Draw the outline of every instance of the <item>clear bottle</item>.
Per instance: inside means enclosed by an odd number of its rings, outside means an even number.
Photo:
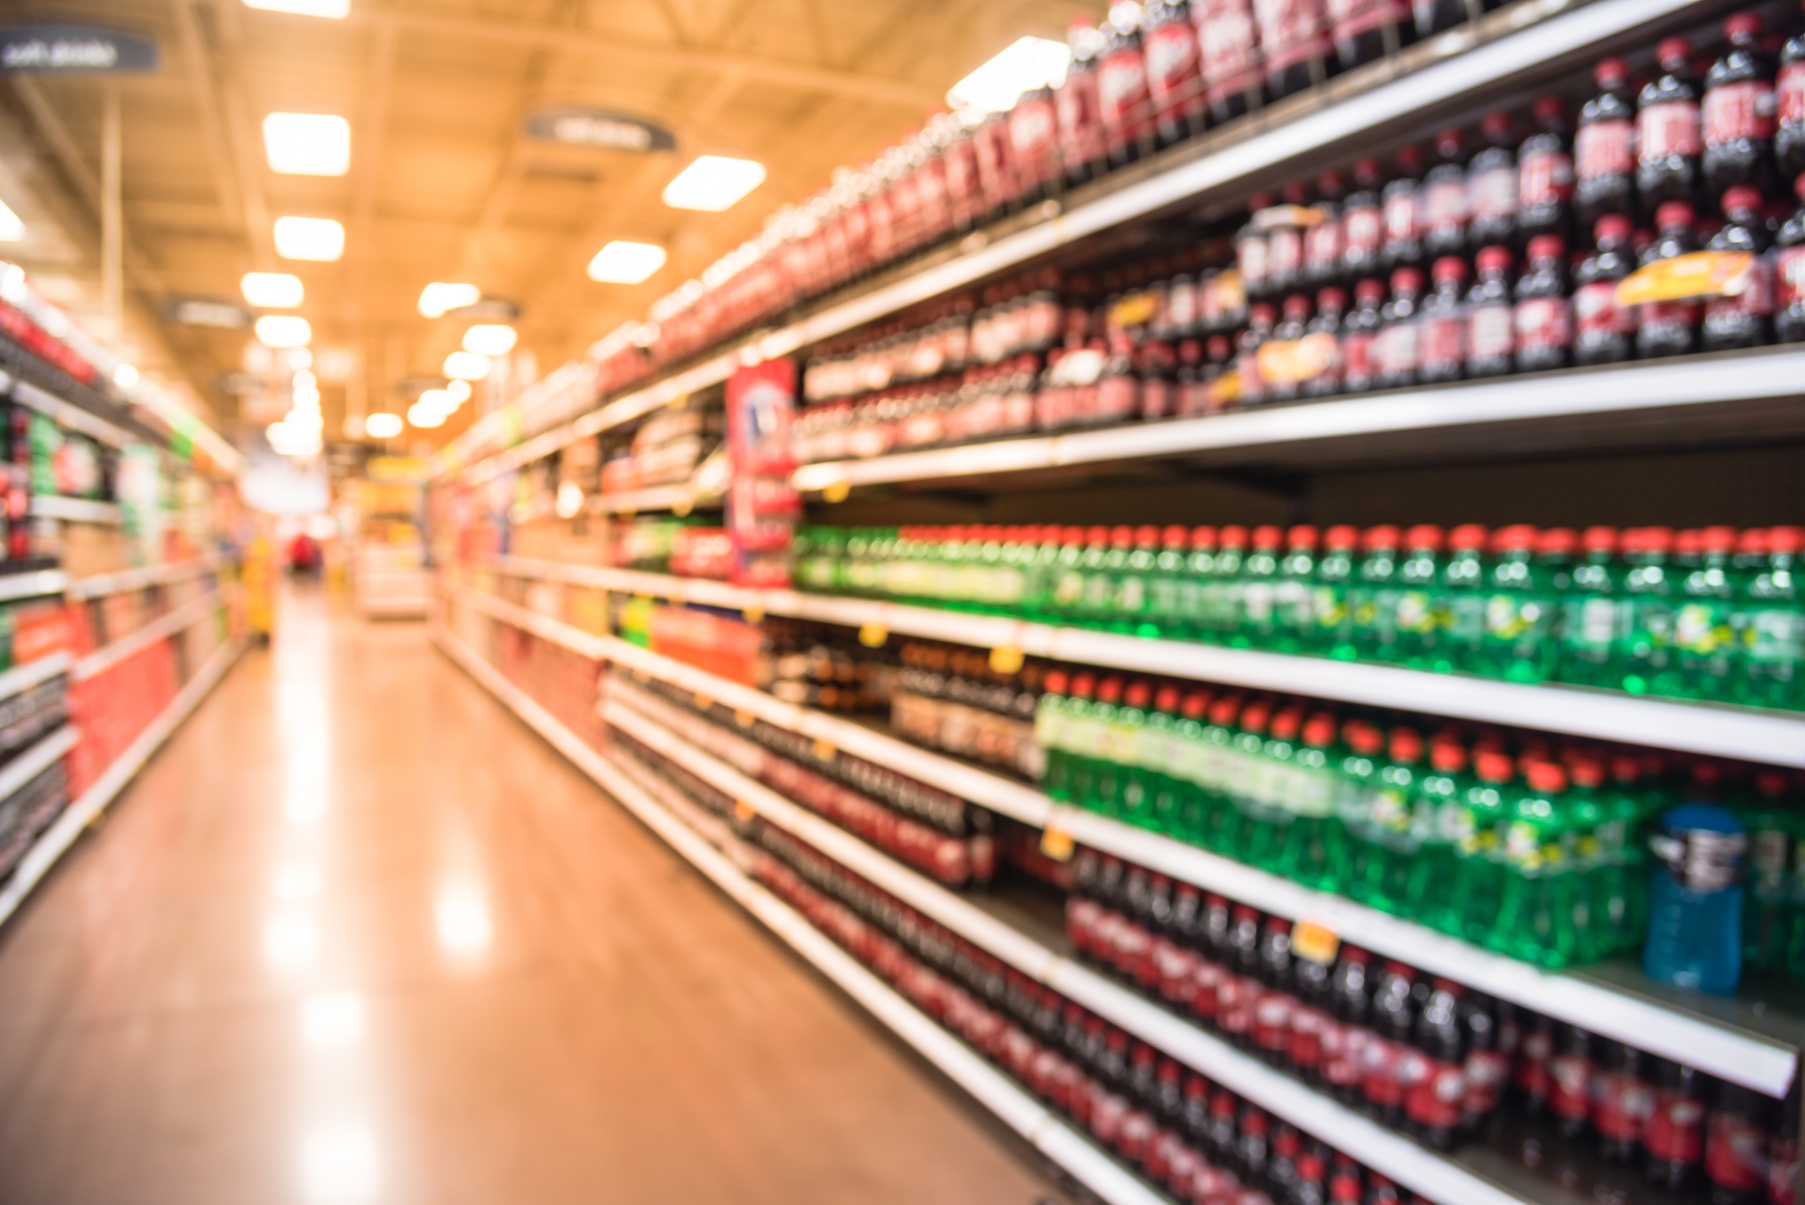
[[[1573,307],[1566,271],[1567,260],[1565,243],[1557,234],[1541,234],[1529,240],[1527,252],[1528,264],[1515,289],[1514,332],[1514,368],[1521,372],[1546,371],[1566,368],[1573,359],[1575,337]]]
[[[1226,525],[1218,530],[1218,546],[1212,571],[1203,584],[1201,604],[1207,640],[1212,643],[1233,644],[1243,625],[1243,570],[1248,540],[1248,529],[1239,525]]]
[[[1659,43],[1656,56],[1662,73],[1643,87],[1638,97],[1636,186],[1645,207],[1671,202],[1691,202],[1700,194],[1702,141],[1699,88],[1691,69],[1691,45],[1684,37],[1671,37]]]
[[[1741,292],[1733,296],[1713,297],[1706,302],[1700,337],[1702,350],[1713,351],[1764,346],[1772,341],[1773,280],[1767,254],[1771,239],[1762,213],[1763,204],[1760,192],[1753,187],[1737,186],[1724,193],[1720,204],[1727,222],[1707,241],[1706,250],[1748,254],[1752,259]]]
[[[1034,721],[1034,737],[1044,754],[1041,788],[1048,797],[1060,802],[1071,802],[1071,768],[1064,745],[1065,735],[1063,726],[1069,678],[1064,671],[1054,670],[1044,679],[1042,692],[1037,702]]]
[[[1341,815],[1343,752],[1337,747],[1336,716],[1326,711],[1312,715],[1302,726],[1301,742],[1293,754],[1290,785],[1285,793],[1291,818],[1286,830],[1283,847],[1274,869],[1280,874],[1320,891],[1344,891],[1348,872],[1347,838]]]
[[[1313,525],[1296,525],[1287,532],[1285,555],[1280,563],[1274,589],[1272,650],[1292,654],[1311,651],[1316,628],[1313,610],[1319,532]]]
[[[1217,531],[1215,527],[1204,525],[1192,529],[1178,587],[1179,634],[1188,639],[1210,643],[1219,640],[1220,634],[1211,629],[1204,588],[1214,576],[1216,567]]]
[[[1458,835],[1454,847],[1456,862],[1449,890],[1449,932],[1482,945],[1496,920],[1502,900],[1505,875],[1503,828],[1507,815],[1514,769],[1510,758],[1499,750],[1480,748],[1474,756],[1474,776],[1466,788]]]
[[[1415,828],[1415,797],[1424,755],[1422,738],[1413,728],[1393,728],[1386,746],[1387,755],[1376,776],[1363,829],[1353,836],[1353,893],[1357,900],[1392,914],[1408,914],[1410,869],[1420,848],[1421,835]]]
[[[1737,187],[1769,188],[1773,180],[1773,140],[1775,129],[1775,65],[1760,45],[1762,25],[1758,14],[1745,12],[1728,17],[1723,28],[1729,45],[1705,75],[1701,120],[1703,139],[1702,172],[1712,195]]]
[[[1516,357],[1516,311],[1511,280],[1512,258],[1509,247],[1494,245],[1482,248],[1476,257],[1477,277],[1467,297],[1466,375],[1477,378],[1505,375],[1514,370]]]
[[[1636,212],[1636,110],[1626,61],[1612,57],[1598,63],[1593,73],[1599,92],[1582,107],[1574,143],[1575,205],[1579,221],[1588,228],[1608,214],[1628,217]]]
[[[1636,307],[1637,334],[1636,339],[1637,354],[1643,358],[1689,354],[1697,350],[1702,307],[1696,299],[1650,301]],[[1693,236],[1695,216],[1692,206],[1685,201],[1667,201],[1656,212],[1658,237],[1641,256],[1644,266],[1697,251]]]
[[[1443,932],[1453,932],[1457,926],[1453,888],[1458,869],[1458,843],[1462,834],[1468,784],[1468,752],[1456,737],[1439,736],[1431,742],[1428,770],[1417,778],[1413,828],[1419,845],[1407,870],[1406,915]]]
[[[1571,961],[1574,938],[1570,913],[1563,913],[1559,903],[1570,892],[1571,864],[1575,834],[1561,797],[1569,784],[1563,766],[1538,760],[1525,767],[1526,789],[1513,801],[1504,829],[1504,857],[1507,875],[1495,928],[1486,943],[1493,949],[1521,960],[1559,967]]]

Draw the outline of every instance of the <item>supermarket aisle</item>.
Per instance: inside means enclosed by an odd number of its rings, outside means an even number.
[[[306,594],[286,599],[274,652],[250,654],[0,939],[0,1204],[179,1202],[183,1205],[558,1202],[1033,1202],[1045,1187],[969,1106],[878,1035],[865,1020],[430,648],[419,625],[368,625]]]

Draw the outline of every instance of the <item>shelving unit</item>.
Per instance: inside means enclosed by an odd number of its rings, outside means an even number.
[[[595,508],[603,512],[628,516],[639,513],[670,511],[682,514],[695,510],[718,510],[724,506],[724,499],[717,495],[699,494],[687,485],[679,484],[597,495],[594,501]]]
[[[30,512],[33,516],[79,522],[117,525],[122,522],[122,512],[118,505],[99,501],[40,494],[31,499]]]
[[[216,558],[203,557],[187,561],[138,568],[74,579],[69,582],[67,592],[72,599],[84,600],[156,586],[171,585],[216,572],[222,567]]]
[[[66,652],[58,652],[12,668],[0,674],[0,700],[4,700],[69,671],[73,665],[71,655]]]
[[[61,570],[45,569],[0,575],[0,602],[9,602],[28,598],[43,597],[62,594],[68,587],[70,579]]]
[[[217,592],[210,592],[128,635],[82,657],[73,665],[73,675],[77,681],[94,677],[129,657],[146,649],[159,641],[182,631],[216,613],[220,604]]]

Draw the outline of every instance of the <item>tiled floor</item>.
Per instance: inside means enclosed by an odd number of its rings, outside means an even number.
[[[953,1089],[939,1082],[429,647],[419,624],[368,625],[305,593],[287,598],[274,650],[250,653],[0,936],[0,1205],[380,1205],[894,1202],[1030,1204],[1047,1191],[1034,1168]]]

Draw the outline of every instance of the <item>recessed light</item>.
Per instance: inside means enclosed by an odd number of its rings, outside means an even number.
[[[257,320],[254,330],[259,341],[268,347],[282,349],[303,346],[311,340],[311,328],[306,319],[291,315],[265,315]]]
[[[369,415],[364,421],[364,430],[370,437],[383,439],[392,438],[400,434],[403,428],[402,416],[386,412],[377,412]]]
[[[452,310],[475,304],[482,296],[477,285],[465,283],[431,282],[423,289],[418,302],[418,312],[426,318],[437,318]]]
[[[284,216],[276,219],[274,229],[276,251],[282,258],[327,262],[336,261],[342,256],[344,245],[344,227],[333,219]]]
[[[762,164],[748,160],[705,155],[697,158],[666,186],[662,195],[663,203],[675,208],[715,212],[725,211],[764,181],[766,172]]]
[[[241,290],[247,303],[257,308],[293,308],[300,305],[304,298],[304,286],[300,278],[291,274],[252,272],[244,275],[241,280]]]
[[[589,263],[587,273],[593,281],[608,283],[636,284],[644,281],[665,263],[667,257],[665,249],[657,245],[616,240],[606,244]]]
[[[461,404],[472,396],[473,390],[469,380],[461,379],[452,379],[447,386],[445,391],[455,404]]]
[[[505,356],[517,343],[517,333],[512,326],[501,324],[478,324],[468,328],[463,338],[463,348],[468,351],[491,357]]]
[[[349,11],[349,0],[245,0],[246,6],[255,9],[300,15],[339,19],[345,18]]]
[[[491,370],[492,364],[490,357],[479,353],[467,351],[458,351],[449,354],[443,364],[443,372],[446,377],[465,383],[478,380],[485,378]]]
[[[346,119],[334,115],[285,113],[271,113],[264,119],[263,130],[267,161],[273,171],[284,174],[339,176],[346,174],[350,163],[350,126]]]
[[[411,405],[407,413],[407,422],[417,428],[428,429],[440,427],[445,420],[446,414],[423,399]]]

